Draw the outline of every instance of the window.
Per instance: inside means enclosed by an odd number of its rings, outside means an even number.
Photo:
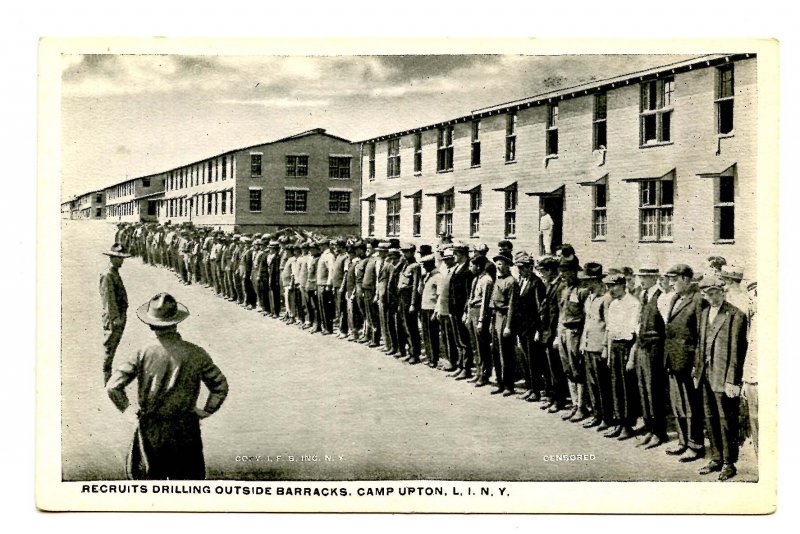
[[[398,198],[387,199],[386,228],[386,236],[399,236],[400,230],[400,214],[401,202],[399,196]]]
[[[422,170],[422,144],[421,133],[416,133],[414,137],[414,174],[421,174]]]
[[[211,215],[212,211],[212,195],[210,194],[206,194],[206,202],[207,200],[206,210],[205,214]]]
[[[547,156],[556,156],[558,153],[558,119],[559,111],[558,104],[552,104],[548,106],[548,115],[546,133],[546,152]]]
[[[222,169],[221,167],[222,180],[226,180],[227,176],[227,157],[223,156],[221,161]]]
[[[505,162],[511,162],[516,160],[516,137],[518,116],[516,112],[510,112],[506,117],[506,139]]]
[[[290,155],[286,157],[286,175],[289,177],[308,177],[308,155]]]
[[[221,215],[225,215],[227,211],[227,191],[223,191],[221,194]]]
[[[396,177],[400,176],[400,139],[395,139],[388,141],[387,177]]]
[[[375,218],[376,202],[374,198],[368,200],[368,236],[374,236],[375,232]]]
[[[150,187],[151,183],[151,182],[150,178],[143,178],[142,182],[142,186],[145,187]]]
[[[607,184],[597,184],[593,188],[592,235],[592,239],[597,240],[604,240],[607,236]]]
[[[251,212],[260,212],[262,208],[262,191],[259,189],[249,189],[249,207]]]
[[[505,213],[504,236],[507,237],[514,237],[516,234],[516,220],[517,198],[517,188],[516,185],[508,188],[504,191],[505,203]]]
[[[643,83],[641,87],[640,142],[641,146],[658,143],[671,142],[671,117],[674,95],[674,78],[667,78],[662,80],[655,80]]]
[[[351,192],[347,191],[329,191],[329,212],[336,213],[350,213]]]
[[[251,176],[261,176],[262,172],[262,154],[250,154],[251,162]],[[211,165],[209,161],[209,183],[210,181]]]
[[[603,149],[607,148],[607,130],[606,126],[607,116],[607,94],[605,92],[594,95],[594,102],[593,129],[593,150]]]
[[[375,179],[375,154],[376,148],[375,143],[371,143],[369,146],[368,177],[370,181]]]
[[[234,192],[232,188],[230,191],[229,189],[230,203],[230,211],[229,209],[230,214],[234,214],[235,208],[234,196]]]
[[[103,199],[102,194],[98,194],[97,196],[96,194],[96,201],[97,203],[101,203]]]
[[[304,190],[295,190],[287,189],[285,192],[285,211],[293,213],[305,213],[307,210],[307,198],[308,192]]]
[[[480,126],[480,120],[476,120],[472,122],[471,151],[471,166],[473,167],[480,166],[481,162]]]
[[[478,237],[480,234],[480,212],[482,200],[480,188],[476,191],[470,192],[470,237]]]
[[[336,179],[349,179],[351,176],[351,158],[348,156],[329,156],[329,177]]]
[[[735,213],[734,209],[735,195],[735,182],[733,176],[726,176],[720,175],[717,180],[714,202],[715,208],[714,223],[715,221],[715,240],[720,241],[730,241],[735,239]]]
[[[421,192],[412,197],[413,206],[412,215],[412,232],[413,236],[421,236],[421,224],[422,202],[422,197]]]
[[[439,235],[448,236],[452,236],[453,226],[454,196],[452,193],[437,195],[437,231]]]
[[[96,211],[95,216],[99,218],[102,214],[102,208],[96,208]]]
[[[673,181],[669,180],[647,180],[640,183],[640,239],[644,241],[671,241],[673,236],[672,226],[673,214],[673,200],[674,196]]]
[[[734,129],[734,78],[733,65],[726,65],[717,69],[717,77],[718,81],[716,95],[717,127],[718,134],[723,135],[731,134]]]
[[[446,126],[438,129],[437,156],[437,172],[443,172],[453,170],[453,126]]]

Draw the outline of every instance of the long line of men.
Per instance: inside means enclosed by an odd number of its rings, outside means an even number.
[[[119,225],[116,240],[148,264],[169,267],[184,284],[198,283],[213,289],[220,297],[310,331],[368,345],[410,364],[424,363],[480,388],[495,383],[490,393],[539,403],[541,409],[620,441],[639,436],[637,447],[652,450],[667,442],[668,412],[671,406],[677,432],[677,443],[665,451],[686,463],[710,456],[700,474],[718,473],[719,481],[735,476],[739,452],[739,396],[747,398],[753,444],[758,443],[755,280],[742,289],[743,272],[717,256],[709,258],[706,272],[698,275],[690,266],[678,263],[665,272],[654,266],[609,268],[590,261],[581,266],[572,246],[560,245],[557,255],[535,259],[506,240],[498,243],[499,252],[489,260],[488,246],[441,242],[435,247],[391,240],[326,238],[288,231],[277,234],[240,235],[207,228],[140,223]]]

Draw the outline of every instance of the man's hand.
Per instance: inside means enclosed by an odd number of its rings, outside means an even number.
[[[733,384],[725,383],[724,389],[726,396],[730,398],[735,398],[739,396],[741,392],[741,387]]]
[[[116,318],[112,321],[112,325],[116,327],[120,327],[124,326],[125,322],[123,318],[119,317],[117,318]]]
[[[503,337],[510,337],[512,334],[511,330],[509,327],[505,327],[503,330]]]
[[[628,358],[626,363],[625,370],[628,372],[633,371],[635,366],[633,358]]]
[[[203,419],[209,417],[211,414],[202,409],[195,407],[194,411],[196,415],[197,415],[199,419]]]

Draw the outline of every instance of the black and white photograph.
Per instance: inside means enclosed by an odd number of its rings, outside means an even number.
[[[751,40],[612,47],[603,41],[538,47],[493,43],[470,47],[444,42],[402,46],[319,47],[313,52],[260,43],[188,43],[170,39],[94,40],[44,39],[41,44],[41,121],[51,128],[40,149],[46,183],[60,192],[60,214],[52,205],[54,277],[39,289],[61,297],[46,330],[51,353],[39,356],[39,391],[48,395],[38,421],[40,438],[55,446],[38,460],[41,509],[183,510],[496,512],[605,511],[768,513],[775,509],[776,447],[775,277],[777,176],[775,155],[777,43]],[[621,496],[612,506],[572,501],[574,492]],[[769,315],[759,337],[758,308]],[[553,495],[548,505],[530,496]]]

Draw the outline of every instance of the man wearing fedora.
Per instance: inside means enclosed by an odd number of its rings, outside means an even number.
[[[719,472],[718,480],[723,481],[735,476],[739,450],[739,422],[740,396],[742,385],[743,366],[747,349],[747,319],[742,311],[725,301],[725,283],[720,277],[712,275],[703,278],[700,286],[709,304],[700,314],[698,351],[692,374],[694,385],[702,392],[709,446],[710,462],[700,470],[700,474]]]
[[[189,310],[167,293],[160,293],[138,308],[136,316],[156,334],[156,339],[116,367],[107,385],[107,394],[121,413],[130,405],[125,389],[134,379],[138,379],[138,423],[127,460],[127,476],[135,480],[205,480],[205,466],[199,421],[218,411],[228,394],[228,384],[226,378],[205,350],[198,346],[183,340],[177,330],[177,325],[189,316]],[[202,410],[197,406],[201,382],[209,389],[209,395]]]
[[[128,303],[126,290],[119,272],[125,258],[130,256],[121,244],[115,243],[108,252],[102,252],[109,257],[110,264],[107,270],[100,275],[99,286],[102,308],[102,324],[105,336],[103,342],[105,353],[105,357],[103,365],[104,383],[107,383],[111,374],[112,363],[126,324]]]
[[[599,432],[609,429],[613,420],[610,372],[606,361],[607,347],[606,318],[608,301],[606,297],[606,288],[602,282],[603,268],[600,263],[587,262],[578,276],[581,286],[587,293],[584,304],[585,318],[579,346],[584,362],[586,381],[586,388],[592,409],[593,418],[581,425],[585,428],[596,428]]]

